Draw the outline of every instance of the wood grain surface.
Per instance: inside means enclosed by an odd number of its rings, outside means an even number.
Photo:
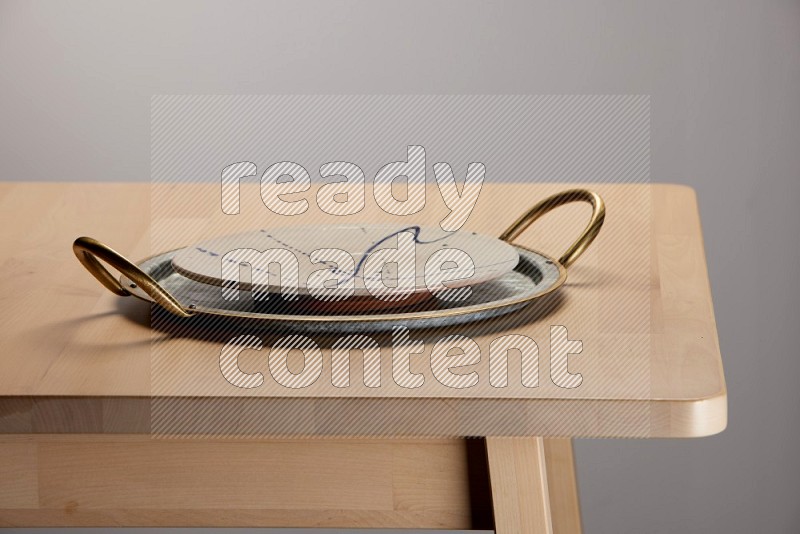
[[[491,529],[491,510],[480,511],[482,503],[472,503],[470,446],[467,440],[388,441],[376,440],[239,441],[235,440],[157,440],[138,435],[8,435],[0,437],[0,526],[242,526],[368,528]],[[472,485],[486,483],[472,479]],[[480,447],[480,440],[469,440]]]
[[[503,332],[523,333],[540,344],[540,388],[496,390],[485,381],[467,393],[434,390],[427,399],[407,399],[396,387],[368,396],[356,385],[349,391],[331,393],[330,378],[303,392],[270,387],[244,391],[225,382],[218,368],[221,339],[206,335],[188,323],[165,330],[151,327],[149,306],[139,301],[110,294],[86,273],[71,254],[71,241],[80,234],[95,237],[134,259],[233,231],[287,224],[334,224],[338,218],[312,210],[297,221],[274,216],[260,203],[257,186],[242,189],[242,214],[231,217],[220,212],[218,184],[153,185],[149,184],[0,183],[0,321],[0,433],[59,432],[151,432],[153,400],[179,398],[205,403],[240,402],[236,409],[265,409],[284,413],[257,431],[262,434],[336,435],[355,424],[367,435],[495,435],[657,437],[691,437],[717,433],[725,427],[727,399],[695,197],[690,188],[668,185],[587,185],[605,198],[608,216],[599,238],[571,269],[556,303],[457,331],[471,335],[488,356],[488,344]],[[518,215],[542,198],[575,184],[486,184],[467,228],[498,236]],[[588,218],[589,207],[574,205],[553,212],[518,239],[519,243],[557,257],[578,234]],[[576,389],[557,388],[549,379],[549,325],[567,325],[571,339],[583,340],[583,352],[570,360],[570,372],[581,372],[584,382]],[[432,188],[421,224],[436,224],[443,214],[441,196]],[[345,222],[388,221],[390,217],[369,203],[363,212]],[[384,426],[363,420],[364,414],[379,407],[397,416]],[[265,370],[264,354],[254,353],[241,360],[249,369]],[[182,417],[201,412],[187,400],[174,411]],[[443,333],[420,333],[428,351]],[[398,422],[412,403],[419,418]],[[172,372],[159,372],[166,361]]]
[[[574,460],[571,439],[525,438],[485,438],[494,516],[494,527],[497,534],[516,533],[580,534],[582,527]]]

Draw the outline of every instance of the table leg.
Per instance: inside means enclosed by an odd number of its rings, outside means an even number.
[[[496,533],[538,534],[543,533],[554,534],[581,533],[581,524],[571,439],[520,438],[485,438]]]

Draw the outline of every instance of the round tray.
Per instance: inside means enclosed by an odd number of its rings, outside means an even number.
[[[242,291],[238,300],[227,300],[222,297],[220,287],[196,281],[181,274],[173,268],[172,259],[177,251],[170,251],[143,261],[137,266],[152,278],[166,291],[175,296],[187,308],[195,313],[246,318],[282,323],[284,327],[299,327],[312,333],[330,330],[353,332],[389,330],[396,324],[411,328],[430,328],[480,320],[515,311],[532,300],[557,289],[566,280],[566,271],[562,266],[549,258],[534,251],[515,246],[521,259],[514,270],[491,281],[472,286],[472,295],[467,299],[453,304],[433,298],[405,307],[379,313],[337,313],[331,309],[315,312],[304,305],[304,301],[287,302],[278,295],[265,301],[255,300],[250,292]],[[152,302],[150,295],[131,279],[122,274],[120,282],[133,296]]]
[[[112,249],[92,238],[85,237],[77,238],[72,247],[80,262],[108,289],[121,296],[133,296],[156,303],[175,315],[186,318],[200,314],[254,319],[271,323],[277,323],[311,332],[351,332],[385,330],[400,325],[410,328],[430,328],[482,320],[512,312],[559,288],[566,281],[567,269],[594,240],[603,224],[605,213],[604,203],[597,194],[583,189],[574,189],[557,194],[538,203],[511,225],[499,238],[510,244],[538,218],[558,206],[576,201],[589,202],[593,208],[591,220],[579,238],[558,260],[536,251],[514,244],[520,260],[514,270],[496,279],[472,286],[472,295],[464,301],[450,303],[432,298],[412,306],[373,313],[338,313],[329,309],[314,312],[302,301],[288,302],[280,298],[257,301],[245,291],[239,300],[224,300],[219,286],[202,283],[182,275],[173,268],[172,259],[179,249],[157,255],[134,264]],[[118,281],[98,260],[102,260],[120,271],[121,275]]]

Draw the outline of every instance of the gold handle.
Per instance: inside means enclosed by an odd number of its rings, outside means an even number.
[[[590,222],[581,235],[558,260],[560,264],[567,268],[573,264],[593,241],[597,236],[603,224],[605,216],[605,205],[601,197],[595,193],[584,189],[574,189],[559,193],[539,202],[519,218],[501,235],[500,239],[510,243],[538,219],[555,208],[569,203],[581,201],[591,203],[593,210]]]
[[[177,316],[188,317],[194,314],[187,310],[170,294],[151,277],[119,253],[95,239],[87,237],[79,237],[73,244],[73,251],[80,262],[101,284],[114,293],[121,296],[131,295],[98,260],[99,258],[118,270],[145,291],[156,303]]]

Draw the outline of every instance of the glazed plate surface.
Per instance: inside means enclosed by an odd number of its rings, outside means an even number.
[[[458,250],[470,257],[475,269],[459,261],[457,269],[451,269],[448,288],[471,286],[497,278],[511,271],[518,262],[518,254],[513,246],[499,239],[469,231],[445,232],[440,227],[376,224],[337,224],[263,229],[210,239],[178,251],[172,259],[173,269],[185,277],[208,284],[223,285],[223,265],[237,268],[240,263],[251,263],[252,282],[274,293],[281,292],[281,274],[275,269],[269,269],[260,253],[271,249],[296,258],[298,269],[297,292],[301,295],[324,291],[325,284],[353,284],[355,297],[373,297],[365,283],[382,280],[396,294],[427,293],[426,264],[433,255],[439,253],[439,258]],[[368,260],[383,250],[386,254],[399,247],[401,233],[406,245],[402,252],[414,254],[402,263],[406,270],[400,271],[400,262],[372,263]],[[338,253],[330,253],[333,248],[347,253],[342,262],[337,260]],[[241,288],[252,289],[250,281],[242,279]]]

